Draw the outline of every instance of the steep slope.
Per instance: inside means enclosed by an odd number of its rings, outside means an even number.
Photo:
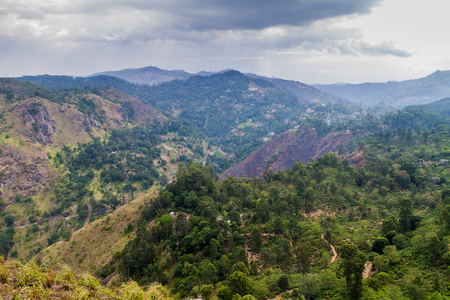
[[[425,104],[450,96],[450,71],[438,71],[426,77],[398,82],[374,83],[352,84],[313,85],[314,87],[337,96],[365,105],[376,105],[382,102],[386,105],[399,108],[411,105]]]
[[[306,163],[311,159],[315,160],[327,152],[335,152],[341,144],[344,145],[356,136],[349,132],[333,133],[322,139],[314,129],[307,128],[296,132],[291,130],[284,132],[271,140],[262,146],[246,159],[237,165],[229,169],[220,175],[221,180],[229,176],[238,177],[261,177],[266,169],[270,169],[276,172],[290,168],[296,162],[302,161]]]
[[[70,236],[72,232],[95,220],[97,215],[106,213],[146,193],[155,185],[164,184],[175,175],[179,163],[186,160],[203,161],[205,142],[180,133],[181,124],[175,121],[167,122],[167,118],[149,105],[114,89],[75,89],[59,91],[48,90],[40,86],[8,79],[0,79],[0,226],[3,230],[0,239],[0,253],[5,256],[28,259],[45,247]]]
[[[94,273],[100,267],[109,263],[114,259],[114,255],[117,251],[121,251],[126,244],[135,237],[134,228],[137,227],[136,222],[139,216],[139,211],[144,204],[155,197],[155,192],[151,192],[150,194],[140,197],[126,205],[119,208],[108,215],[91,223],[77,231],[73,233],[69,240],[60,241],[50,246],[38,254],[34,259],[48,265],[54,266],[64,262],[75,271],[80,273],[87,272]]]
[[[105,75],[110,76],[114,76],[133,83],[154,85],[160,83],[177,79],[185,79],[196,74],[189,73],[182,70],[165,70],[151,66],[141,68],[135,68],[125,69],[117,71],[109,71],[96,73],[91,76]]]
[[[406,108],[418,108],[427,111],[443,115],[444,116],[450,116],[450,98],[445,98],[428,104],[411,106]]]
[[[12,202],[16,196],[27,197],[37,195],[48,189],[48,185],[54,178],[49,159],[56,150],[66,146],[89,141],[94,137],[102,137],[108,130],[126,127],[131,123],[144,124],[167,119],[150,106],[120,92],[111,89],[103,91],[98,95],[90,92],[80,93],[68,93],[65,97],[63,102],[58,102],[38,96],[36,91],[30,94],[28,85],[9,80],[1,80],[0,85],[0,106],[2,126],[1,140],[2,150],[0,154],[1,186],[0,190],[3,198],[6,202]]]
[[[272,78],[261,76],[254,74],[246,74],[253,78],[260,78],[268,81],[278,87],[288,90],[301,99],[310,102],[326,103],[331,102],[335,103],[340,102],[348,102],[348,100],[343,99],[334,95],[327,93],[316,88],[310,85],[300,82],[292,80],[286,80],[278,78]]]

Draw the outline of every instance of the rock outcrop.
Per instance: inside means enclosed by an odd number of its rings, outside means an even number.
[[[10,145],[6,145],[1,149],[0,156],[0,196],[5,202],[10,203],[14,201],[15,196],[19,195],[25,198],[26,197],[37,195],[47,191],[50,185],[52,179],[52,175],[49,166],[49,159],[41,152],[36,152],[32,154],[27,154],[20,148]]]

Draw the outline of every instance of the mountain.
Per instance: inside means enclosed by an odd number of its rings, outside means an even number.
[[[312,87],[296,82],[290,82],[271,78],[274,83],[255,75],[250,76],[232,70],[205,76],[196,75],[183,80],[174,80],[154,86],[133,84],[119,78],[103,75],[85,78],[64,76],[32,76],[18,78],[43,85],[49,88],[81,88],[85,87],[96,88],[112,87],[148,103],[177,120],[185,120],[203,137],[222,151],[210,151],[215,155],[207,156],[204,162],[215,166],[217,172],[221,172],[245,158],[265,142],[274,136],[297,126],[309,118],[323,118],[330,123],[340,122],[349,118],[358,119],[368,113],[357,105],[337,99]],[[284,87],[294,87],[300,98]]]
[[[198,75],[203,76],[208,76],[233,71],[229,69],[216,72],[209,72],[203,71],[196,73],[189,73],[182,70],[165,70],[152,66],[141,68],[127,69],[116,71],[110,71],[95,73],[89,77],[96,77],[100,75],[113,76],[127,81],[133,83],[155,85],[164,82],[171,81],[176,79],[185,80],[190,77]],[[263,79],[272,83],[279,88],[287,89],[304,101],[316,101],[321,103],[347,101],[346,100],[324,92],[317,89],[312,86],[296,81],[291,80],[291,81],[278,78],[271,78],[249,73],[245,73],[248,77]]]
[[[66,239],[74,232],[99,216],[125,204],[159,185],[164,185],[177,173],[179,163],[190,160],[203,161],[208,151],[206,142],[190,135],[191,127],[182,121],[170,120],[151,106],[113,88],[75,88],[58,91],[50,90],[35,84],[9,79],[0,79],[0,205],[1,209],[0,226],[8,230],[23,226],[30,227],[20,232],[28,235],[40,232],[39,236],[14,240],[0,236],[0,254],[27,260],[41,249],[62,239]]]
[[[113,76],[133,83],[154,85],[160,83],[177,79],[183,80],[196,74],[189,73],[182,70],[165,70],[151,66],[141,68],[132,68],[116,71],[109,71],[96,73],[90,76],[93,77],[101,75]],[[206,75],[203,72],[201,75]]]
[[[339,147],[345,147],[356,135],[346,131],[331,134],[323,138],[318,135],[315,129],[308,128],[297,131],[289,130],[277,136],[259,148],[243,161],[229,169],[220,175],[221,180],[229,176],[242,178],[246,176],[251,178],[258,177],[262,177],[264,172],[268,169],[276,172],[288,169],[296,162],[302,162],[306,164],[310,159],[315,160],[327,153],[332,152],[337,152]]]
[[[89,141],[94,137],[101,137],[106,130],[121,128],[131,121],[137,124],[145,124],[167,119],[151,107],[116,90],[105,90],[98,94],[88,93],[68,93],[63,103],[49,97],[57,95],[48,91],[40,91],[38,87],[25,84],[11,80],[0,80],[1,98],[0,108],[3,125],[2,136],[3,151],[0,156],[0,167],[3,171],[1,181],[2,199],[8,203],[13,201],[15,196],[27,197],[36,195],[47,190],[52,177],[52,172],[49,163],[48,153],[54,153],[55,149],[60,149],[65,146]]]
[[[305,102],[265,79],[249,77],[235,70],[207,76],[193,76],[152,86],[135,85],[109,76],[92,77],[95,83],[89,88],[90,79],[64,77],[44,78],[47,85],[60,82],[64,89],[49,89],[34,84],[7,79],[0,79],[0,175],[3,205],[1,214],[0,251],[7,259],[32,260],[36,263],[24,264],[0,261],[0,294],[6,298],[49,298],[50,294],[56,298],[157,298],[161,297],[190,298],[247,299],[445,299],[450,255],[447,245],[450,238],[450,175],[448,171],[450,152],[450,119],[423,108],[412,107],[382,116],[374,116],[360,107],[339,103]],[[65,265],[57,274],[50,269],[63,262],[79,273],[94,272],[105,285],[121,286],[119,294],[99,287],[99,282],[86,274],[78,282]],[[259,147],[249,158],[218,177],[210,163],[220,161],[225,165],[239,155],[242,159]],[[162,284],[161,293],[144,294],[131,279],[152,290],[155,282]],[[104,82],[118,82],[145,103]],[[22,182],[21,173],[29,183]]]
[[[113,87],[118,90],[124,91],[124,92],[132,88],[134,85],[127,81],[119,78],[118,77],[102,75],[89,77],[77,77],[62,75],[38,75],[36,76],[25,76],[14,78],[16,80],[23,82],[31,82],[38,85],[45,87],[49,89],[59,90],[76,88],[81,89],[86,88],[90,88]]]
[[[384,83],[343,84],[313,85],[318,89],[331,94],[365,105],[373,106],[382,103],[385,105],[400,108],[411,105],[425,104],[450,96],[450,71],[436,71],[435,73],[423,78],[397,82],[392,81]]]
[[[450,115],[450,98],[445,98],[434,102],[422,105],[421,105],[410,106],[406,108],[416,108],[439,114],[445,116],[449,117]]]
[[[292,80],[286,80],[272,77],[272,78],[261,76],[254,74],[246,74],[253,78],[260,78],[268,81],[280,88],[288,90],[301,99],[305,101],[311,102],[326,103],[330,102],[334,103],[345,102],[349,101],[320,90],[310,85],[300,82]]]
[[[170,289],[171,294],[181,298],[216,295],[220,299],[238,298],[237,294],[248,299],[271,299],[275,298],[348,299],[411,299],[420,294],[425,299],[445,299],[441,294],[446,293],[444,273],[448,271],[449,253],[446,242],[450,235],[450,190],[447,183],[450,178],[447,172],[450,136],[449,131],[439,132],[433,128],[426,132],[413,132],[404,127],[393,130],[387,130],[359,139],[361,144],[357,151],[363,158],[363,167],[356,169],[330,152],[307,164],[295,163],[292,168],[277,172],[267,172],[263,178],[228,178],[220,182],[211,168],[191,163],[181,166],[176,179],[165,187],[155,199],[143,205],[137,224],[136,235],[96,273],[103,278],[132,278],[144,285],[155,281],[160,282]],[[71,241],[57,248],[74,260],[77,256],[70,252]],[[105,220],[97,222],[99,229],[113,227],[115,232],[121,230]],[[72,252],[81,254],[76,247],[79,243],[86,247],[87,243],[78,237],[72,244]],[[47,254],[58,253],[55,246]],[[91,249],[87,248],[86,257],[91,257]],[[342,273],[343,268],[349,274],[350,280]],[[92,236],[85,232],[87,239]],[[303,133],[314,135],[312,131]]]

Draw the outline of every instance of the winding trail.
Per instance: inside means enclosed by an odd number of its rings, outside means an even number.
[[[334,263],[337,259],[338,254],[337,253],[334,245],[330,244],[324,237],[324,233],[325,234],[324,232],[321,237],[324,240],[329,244],[332,250],[333,254],[333,255],[330,260],[330,264]]]
[[[206,161],[207,157],[213,155],[217,152],[220,151],[220,146],[219,148],[205,155],[204,159],[202,164],[205,166],[206,165]]]

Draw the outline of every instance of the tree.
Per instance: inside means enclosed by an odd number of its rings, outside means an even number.
[[[229,287],[231,290],[233,295],[236,294],[243,295],[250,294],[252,289],[251,288],[250,280],[247,276],[247,275],[240,271],[237,271],[230,275],[229,282]]]
[[[305,212],[310,214],[311,210],[312,212],[315,195],[314,189],[311,187],[307,187],[304,193],[304,198]]]
[[[388,239],[384,238],[377,238],[379,239],[375,240],[372,246],[372,252],[375,252],[379,254],[383,254],[383,248],[389,245],[389,243]]]
[[[399,232],[400,228],[399,222],[395,216],[390,216],[390,217],[384,220],[382,226],[381,231],[382,235],[386,237],[387,234],[392,231]]]
[[[300,273],[304,274],[310,271],[310,261],[311,253],[309,245],[305,243],[298,243],[296,247],[297,259],[298,264]]]
[[[227,286],[221,286],[217,291],[217,297],[221,300],[231,300],[233,295],[231,289]]]
[[[412,209],[412,203],[411,199],[407,198],[402,198],[399,203],[400,205],[399,223],[401,232],[410,232],[411,230]]]
[[[5,218],[5,220],[7,227],[8,227],[12,226],[15,220],[15,217],[11,215],[7,215]]]
[[[339,268],[343,273],[346,280],[346,299],[360,299],[362,296],[362,274],[365,267],[365,263],[367,259],[366,255],[358,250],[356,245],[352,244],[344,244],[340,249],[341,257],[342,259]]]
[[[211,294],[212,294],[214,290],[214,286],[211,284],[207,285],[203,285],[200,290],[200,292],[203,297],[203,299],[207,300],[211,299]]]
[[[252,231],[251,234],[251,238],[254,251],[259,251],[263,243],[263,236],[259,227],[257,226],[255,226]]]
[[[287,275],[283,274],[283,275],[279,277],[278,282],[277,281],[278,286],[282,292],[286,291],[288,289],[289,285],[289,279]]]

